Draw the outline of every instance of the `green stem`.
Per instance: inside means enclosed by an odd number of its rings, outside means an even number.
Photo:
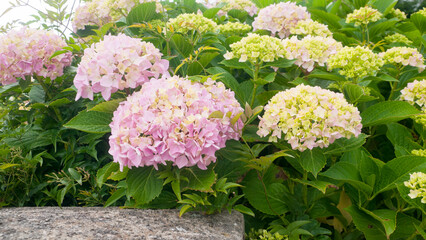
[[[308,206],[307,195],[307,186],[305,183],[303,186],[303,200],[305,205]],[[307,181],[308,177],[308,172],[306,171],[304,171],[303,176],[303,180]]]
[[[48,88],[44,82],[39,76],[35,77],[39,83],[42,87],[44,91],[48,97],[49,99],[47,100],[51,100],[52,99],[52,95],[50,93]],[[59,111],[56,107],[51,107],[53,110],[57,118],[58,122],[62,122],[63,120],[63,119]]]
[[[393,95],[397,87],[398,82],[390,82],[391,90],[388,100],[392,100]],[[401,71],[401,66],[397,66],[397,73],[395,78],[398,79],[400,75]]]
[[[255,66],[253,80],[253,84],[254,84],[253,88],[251,101],[250,106],[253,108],[254,103],[256,95],[256,91],[258,86],[256,83],[258,80],[258,75],[260,68],[260,64],[258,63],[256,63]]]

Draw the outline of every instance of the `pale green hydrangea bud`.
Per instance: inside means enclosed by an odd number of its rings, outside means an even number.
[[[413,116],[412,118],[416,123],[426,126],[426,112],[421,113],[423,114]]]
[[[377,10],[367,6],[366,7],[362,7],[347,15],[346,19],[346,23],[354,23],[356,27],[357,26],[362,25],[366,25],[371,22],[375,22],[382,18],[383,14],[381,13]]]
[[[329,70],[340,68],[339,73],[344,76],[351,78],[358,79],[369,75],[373,75],[383,66],[384,62],[379,55],[374,53],[369,49],[365,47],[358,46],[356,47],[345,47],[340,50],[337,54],[333,55],[328,59],[327,64]]]
[[[401,21],[406,19],[407,18],[405,13],[399,9],[396,9],[394,8],[390,10],[389,15],[391,15],[392,17],[399,18],[397,19]]]
[[[389,35],[384,38],[387,43],[403,43],[408,45],[412,44],[412,41],[411,41],[405,36],[401,34],[397,33],[391,35]]]
[[[295,64],[305,69],[310,73],[314,68],[316,63],[320,66],[324,66],[326,62],[330,56],[335,54],[342,48],[342,44],[331,38],[322,37],[318,36],[307,36],[300,40],[295,36],[291,37],[293,38],[283,40],[284,47],[288,53],[286,57],[289,59],[296,59]]]
[[[227,23],[222,25],[218,25],[217,30],[218,28],[219,32],[223,34],[228,36],[235,35],[244,35],[249,32],[250,32],[251,28],[251,26],[249,25],[237,22],[229,22]]]
[[[415,149],[411,151],[411,154],[418,156],[426,157],[426,150],[422,149]]]
[[[224,56],[227,60],[234,58],[239,58],[239,62],[244,62],[249,61],[253,63],[266,62],[272,62],[280,58],[283,58],[286,54],[284,47],[280,39],[274,37],[249,33],[247,37],[242,38],[241,40],[230,45],[231,49],[231,52],[227,52]]]
[[[179,15],[175,18],[169,20],[167,24],[168,26],[172,26],[174,30],[178,32],[185,33],[191,30],[195,30],[201,33],[204,33],[209,31],[213,32],[216,29],[217,25],[215,22],[210,19],[207,18],[200,14],[196,14],[192,13],[190,14],[184,13],[186,14],[181,14]]]
[[[426,203],[426,174],[421,172],[415,172],[411,174],[410,173],[410,178],[409,180],[404,182],[404,185],[409,188],[410,188],[410,193],[407,195],[412,199],[417,198],[421,198],[421,203]]]
[[[422,111],[426,111],[426,80],[422,80],[422,81],[415,80],[415,81],[408,84],[405,88],[401,90],[401,97],[400,95],[401,100],[404,100],[409,102],[410,104],[415,105],[415,104],[419,106],[422,110]]]
[[[306,86],[302,84],[295,87],[278,93],[272,97],[266,106],[264,115],[260,119],[258,135],[264,137],[270,135],[269,141],[275,142],[279,139],[283,138],[290,144],[293,149],[302,151],[316,147],[322,148],[327,147],[337,139],[342,138],[349,138],[360,135],[362,126],[360,114],[357,108],[347,102],[342,93],[337,93],[318,87]]]
[[[420,10],[417,12],[415,13],[419,13],[426,17],[426,7],[425,7],[421,10]]]
[[[403,47],[395,47],[388,49],[386,52],[380,53],[380,55],[386,63],[396,65],[401,64],[404,66],[411,65],[409,66],[417,67],[419,68],[419,72],[423,71],[425,68],[423,55],[418,52],[417,49],[413,48]]]
[[[310,20],[312,19],[306,19],[308,20],[304,20],[298,21],[296,26],[290,29],[290,33],[293,34],[305,36],[309,35],[314,36],[328,37],[332,37],[332,33],[328,28],[327,26],[316,21]]]

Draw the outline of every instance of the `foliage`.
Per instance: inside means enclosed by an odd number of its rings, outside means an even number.
[[[32,72],[0,88],[0,206],[120,206],[136,208],[179,208],[180,215],[196,210],[211,214],[226,210],[244,212],[248,238],[257,239],[425,239],[426,207],[424,203],[424,176],[426,172],[424,92],[420,83],[425,77],[423,61],[425,50],[426,17],[421,13],[414,13],[408,18],[394,17],[396,0],[321,0],[293,1],[306,9],[303,28],[313,32],[311,24],[319,25],[325,38],[342,45],[345,51],[335,57],[332,68],[327,60],[337,53],[325,53],[327,46],[320,51],[304,42],[304,31],[259,28],[254,31],[220,31],[213,26],[238,22],[253,26],[257,16],[240,9],[227,9],[225,2],[209,8],[193,0],[139,3],[97,26],[86,26],[64,39],[68,44],[49,58],[73,54],[72,65],[64,68],[64,74],[53,79],[36,75]],[[91,82],[78,70],[83,58],[112,36],[141,41],[155,49],[168,69],[160,82],[153,61],[146,60],[149,54],[134,55],[137,63],[126,61],[134,51],[112,53],[102,48],[102,58],[96,58],[96,72],[86,71],[99,77]],[[56,13],[42,13],[36,18],[44,29],[56,30],[57,34],[65,36],[62,23],[71,19],[71,15],[63,14],[65,1],[46,0]],[[186,87],[157,88],[151,94],[153,98],[140,104],[141,99],[127,97],[143,95],[144,87],[166,82],[174,76],[186,77]],[[196,127],[212,121],[234,135],[223,148],[209,137],[220,132],[213,128]],[[374,20],[357,23],[346,21],[348,15],[367,5],[375,14]],[[291,61],[282,40],[271,36],[270,30],[303,44],[291,53]],[[187,22],[184,28],[167,23],[181,14],[197,20],[196,27]],[[228,98],[240,111],[227,110],[230,104],[218,104],[218,109],[205,107]],[[267,0],[252,0],[259,9],[281,1]],[[162,126],[179,122],[177,126],[159,130],[153,122],[168,119]],[[388,49],[408,49],[414,56],[389,50],[386,62],[383,58]],[[131,76],[134,72],[147,77],[134,85]],[[290,20],[296,29],[298,20],[286,15],[275,23]],[[195,115],[186,114],[194,101],[199,109]],[[397,32],[402,42],[383,41]],[[216,85],[232,90],[225,98]],[[74,86],[76,74],[85,87],[80,89]],[[142,118],[155,130],[144,130],[148,124],[138,124]],[[123,54],[117,62],[107,63],[110,58]],[[118,150],[110,155],[110,140]],[[123,135],[111,137],[111,128]],[[81,98],[88,97],[87,90],[93,91],[93,99]],[[111,126],[113,117],[123,121]],[[260,131],[259,124],[268,126],[267,131]],[[297,149],[296,140],[307,146]],[[284,95],[290,95],[283,101],[275,100]],[[156,138],[168,140],[161,143],[155,142]],[[189,144],[186,139],[198,139]],[[242,44],[251,39],[250,46]],[[129,71],[131,65],[140,66]],[[170,114],[161,119],[160,114]],[[297,89],[313,89],[308,92]]]

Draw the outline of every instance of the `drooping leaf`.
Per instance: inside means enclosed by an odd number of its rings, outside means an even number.
[[[163,181],[156,176],[156,172],[155,168],[151,166],[152,167],[143,167],[133,168],[129,170],[128,175],[126,180],[127,186],[127,195],[134,198],[137,203],[142,204],[148,203],[156,197],[160,195],[163,187]]]
[[[181,181],[181,189],[183,190],[188,189],[205,192],[213,192],[212,188],[211,188],[216,181],[216,176],[214,172],[212,167],[210,167],[206,170],[203,170],[195,166],[195,167],[186,168],[182,169],[180,175],[187,178],[189,182],[185,181]]]
[[[345,209],[350,213],[350,214],[357,228],[363,232],[367,240],[387,240],[386,235],[382,226],[380,222],[375,219],[362,211],[355,206],[353,205]]]
[[[306,149],[308,150],[303,151],[300,156],[300,161],[301,165],[305,170],[306,171],[310,172],[316,177],[317,175],[325,165],[326,163],[326,159],[324,155],[321,150],[317,148],[313,148],[312,150]]]
[[[243,191],[250,204],[255,208],[260,211],[267,214],[274,215],[280,215],[288,211],[287,203],[286,202],[286,198],[288,191],[284,185],[275,180],[276,169],[272,167],[265,174],[262,179],[263,183],[259,178],[257,171],[251,170],[246,176],[242,185],[244,186]]]

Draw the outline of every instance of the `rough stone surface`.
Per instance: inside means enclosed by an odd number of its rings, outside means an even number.
[[[223,240],[227,239],[242,240],[244,233],[244,222],[242,214],[234,211],[231,215],[226,211],[219,214],[206,216],[196,212],[185,213],[182,218],[178,218],[178,210],[145,210],[137,209],[69,207],[63,208],[53,207],[29,208],[0,208],[0,239],[113,239],[180,240],[199,240],[203,239],[210,240],[217,239]]]

